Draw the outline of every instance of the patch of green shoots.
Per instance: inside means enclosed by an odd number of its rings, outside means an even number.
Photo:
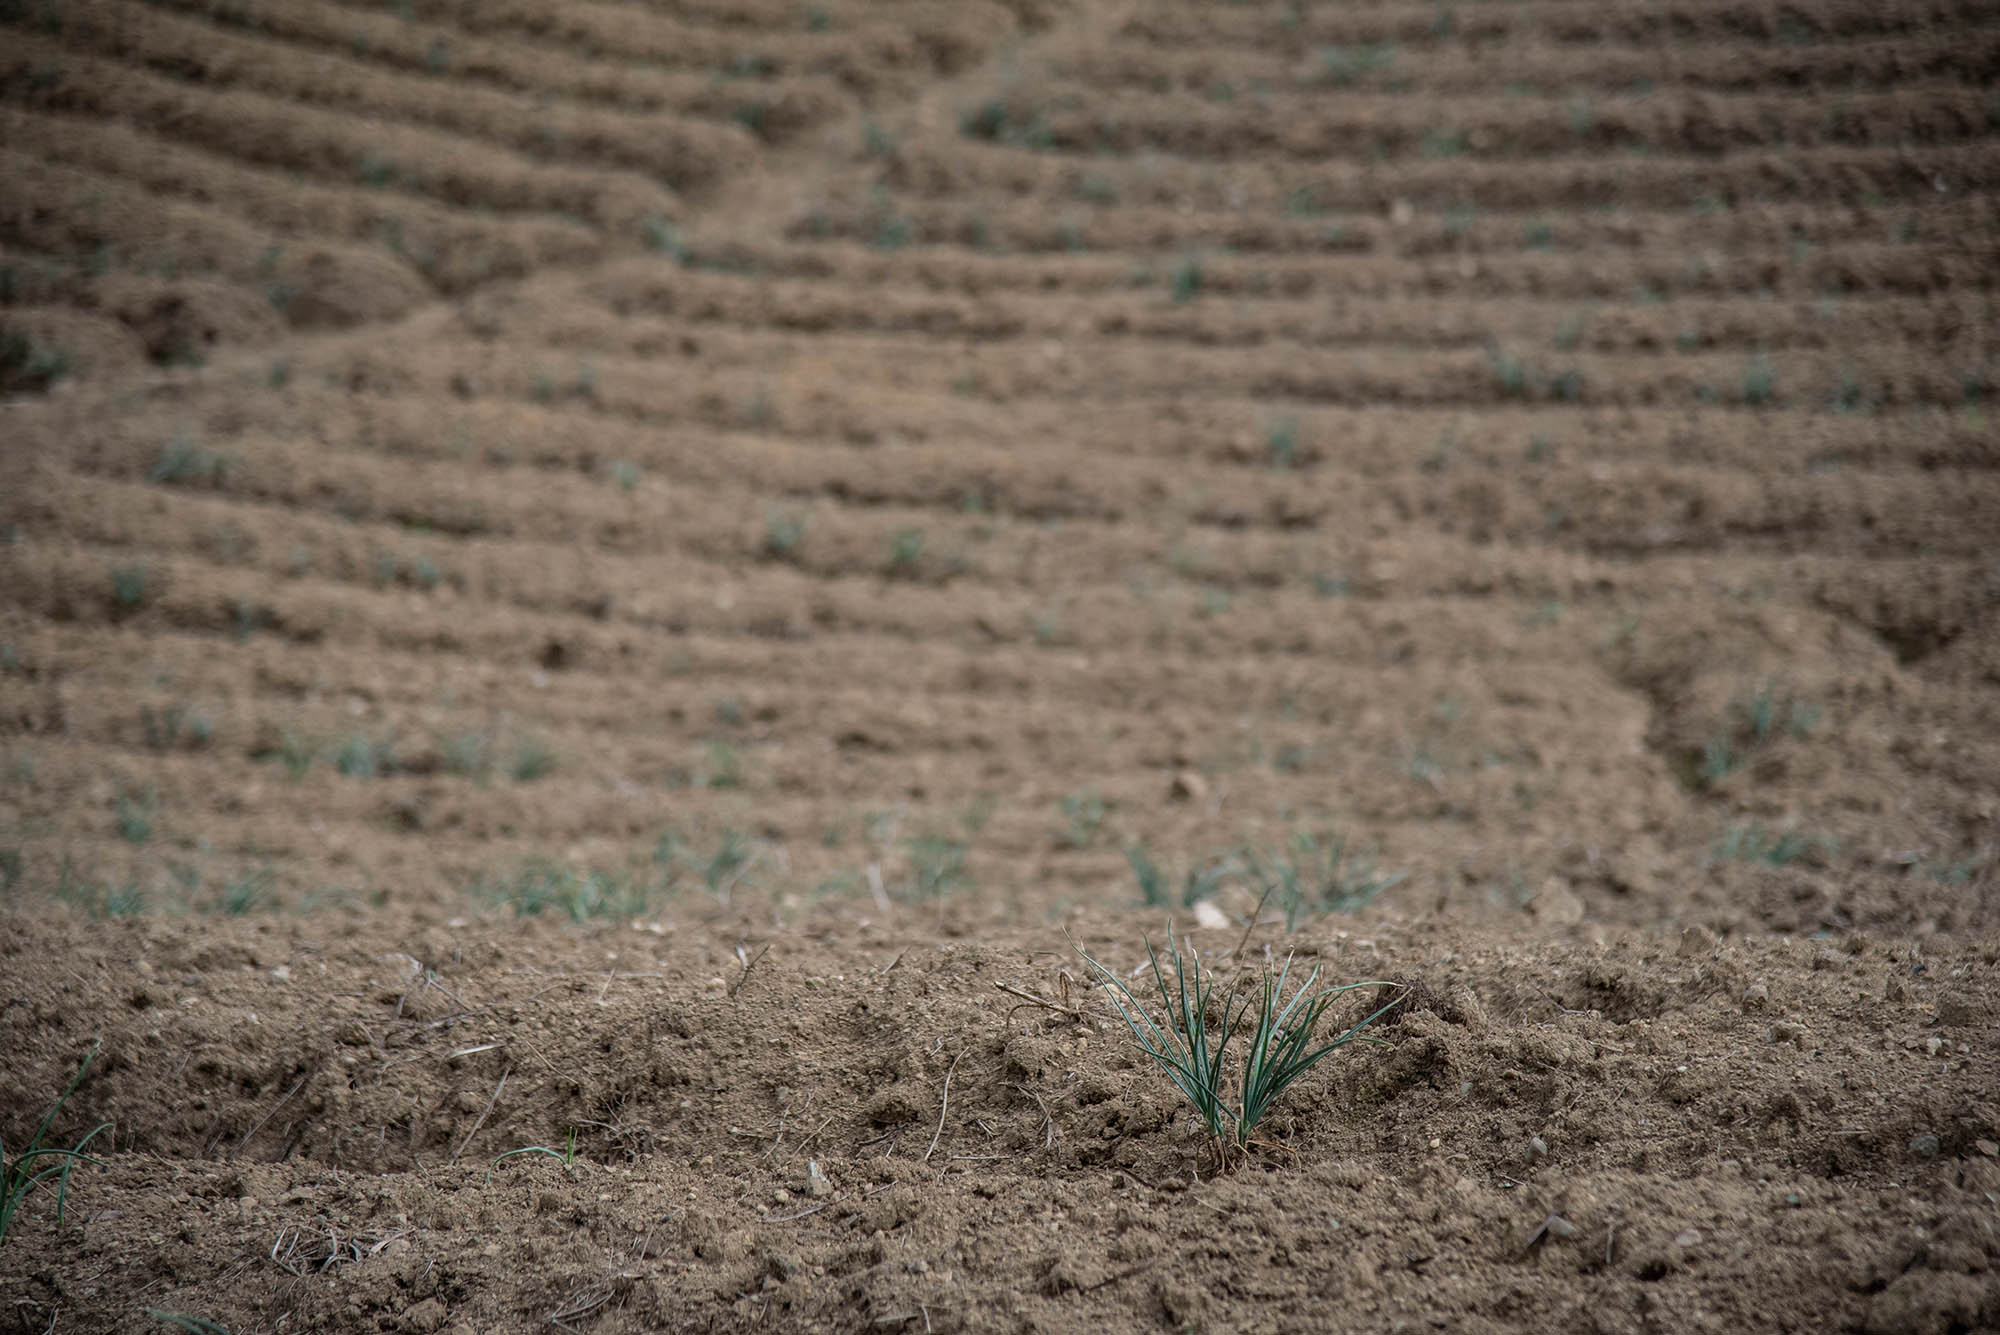
[[[0,330],[0,393],[44,390],[57,381],[73,373],[75,366],[68,351],[59,345],[46,342],[22,330],[7,328]]]
[[[198,749],[207,746],[213,739],[216,726],[212,717],[200,711],[173,704],[157,711],[148,705],[141,708],[141,724],[147,746],[153,750]]]
[[[1060,837],[1062,846],[1072,849],[1082,849],[1088,847],[1095,837],[1106,815],[1107,809],[1103,797],[1092,787],[1084,786],[1060,798],[1059,809],[1066,825]]]
[[[524,738],[517,744],[511,769],[514,780],[522,783],[533,782],[553,773],[557,766],[557,756],[545,743],[535,738]]]
[[[1755,822],[1729,826],[1718,843],[1714,855],[1716,861],[1738,860],[1763,862],[1774,867],[1798,863],[1823,864],[1826,857],[1838,851],[1838,842],[1827,836],[1797,831],[1773,832]]]
[[[1189,908],[1217,893],[1239,870],[1233,862],[1225,858],[1212,860],[1205,864],[1191,864],[1184,873],[1178,888],[1179,907]],[[1170,877],[1155,864],[1143,844],[1132,844],[1124,852],[1138,882],[1143,902],[1149,908],[1172,908],[1177,896]]]
[[[215,909],[226,916],[243,916],[258,910],[274,907],[277,901],[274,889],[275,875],[267,867],[244,872],[225,882],[217,895]]]
[[[1294,931],[1311,915],[1356,913],[1408,878],[1405,872],[1383,872],[1368,853],[1351,849],[1344,835],[1322,831],[1318,836],[1305,832],[1295,833],[1284,849],[1263,853],[1247,848],[1240,853],[1242,866],[1252,885],[1260,891],[1260,908],[1266,903],[1275,904],[1285,915],[1287,931]]]
[[[654,863],[664,869],[670,882],[677,882],[682,872],[691,872],[699,879],[705,892],[718,903],[727,904],[734,888],[745,879],[762,854],[760,848],[741,831],[726,827],[721,833],[712,853],[705,856],[672,830],[665,831],[656,842],[653,855]]]
[[[937,835],[922,835],[906,842],[905,850],[912,879],[910,885],[911,897],[920,901],[941,901],[945,893],[971,883],[965,862],[970,848],[964,841]]]
[[[1200,256],[1185,256],[1174,265],[1170,272],[1169,283],[1170,298],[1175,305],[1186,304],[1199,295],[1205,283],[1204,266]]]
[[[790,556],[805,535],[806,521],[805,516],[774,509],[767,513],[764,546],[766,553],[772,557],[782,559]]]
[[[295,782],[302,780],[318,755],[318,747],[314,742],[288,730],[281,735],[277,754],[290,779]]]
[[[387,739],[377,740],[362,734],[352,734],[342,743],[334,757],[336,771],[346,777],[369,779],[381,777],[395,772],[397,765],[393,752],[393,742]]]
[[[467,778],[482,779],[491,772],[492,764],[487,737],[478,733],[461,733],[445,739],[439,746],[440,761],[447,772]]]
[[[540,860],[532,860],[513,876],[479,884],[483,897],[495,904],[510,907],[517,917],[538,917],[555,910],[577,923],[599,918],[628,919],[648,911],[653,898],[652,886],[639,879],[596,870],[581,871]]]
[[[742,784],[741,763],[738,749],[726,742],[716,741],[708,746],[708,767],[693,780],[696,787],[714,790],[739,788]]]
[[[150,594],[148,574],[144,566],[118,566],[110,570],[110,581],[114,605],[121,612],[135,611],[147,602]]]
[[[1120,976],[1077,947],[1078,953],[1103,987],[1140,1050],[1151,1059],[1196,1112],[1218,1163],[1226,1168],[1240,1161],[1254,1143],[1256,1130],[1279,1097],[1337,1047],[1365,1038],[1361,1031],[1388,1010],[1393,1000],[1325,1043],[1314,1044],[1318,1025],[1341,995],[1362,988],[1396,986],[1380,979],[1319,988],[1317,967],[1287,996],[1291,958],[1275,971],[1266,966],[1255,994],[1245,995],[1232,989],[1220,999],[1219,1019],[1211,1028],[1210,1017],[1218,1012],[1214,973],[1203,970],[1192,944],[1179,943],[1169,936],[1169,960],[1174,977],[1171,983],[1150,939],[1146,945],[1163,1018],[1158,1022]],[[1228,1059],[1231,1042],[1247,1028],[1240,1074],[1232,1082]]]
[[[920,528],[905,528],[892,535],[890,544],[889,571],[895,574],[907,574],[914,571],[924,549],[924,531]]]
[[[186,436],[177,436],[163,446],[149,474],[149,480],[159,485],[221,487],[226,481],[231,462],[228,456],[201,448]]]
[[[1776,400],[1776,383],[1775,370],[1768,356],[1761,352],[1745,366],[1742,377],[1741,388],[1742,401],[1748,406],[1761,407],[1771,405]]]
[[[119,795],[114,802],[114,825],[120,837],[132,844],[143,844],[151,839],[158,812],[158,799],[155,790],[150,788],[143,790],[129,790]]]
[[[91,1140],[113,1126],[108,1120],[97,1125],[71,1148],[52,1147],[43,1143],[58,1114],[82,1082],[101,1045],[94,1043],[61,1095],[57,1097],[26,1145],[10,1157],[4,1144],[0,1142],[0,1242],[4,1240],[22,1203],[36,1187],[52,1179],[57,1183],[57,1225],[62,1223],[71,1172],[79,1162],[101,1167],[102,1162],[83,1153]]]
[[[145,891],[131,881],[118,886],[85,878],[67,858],[61,867],[53,893],[56,899],[94,919],[132,917],[144,912],[147,904]]]
[[[1296,466],[1298,461],[1300,426],[1298,419],[1288,416],[1273,421],[1267,429],[1266,441],[1269,460],[1273,467],[1279,469],[1290,469]]]
[[[485,1184],[490,1185],[493,1173],[503,1161],[519,1156],[539,1154],[554,1158],[566,1168],[571,1167],[576,1159],[577,1132],[575,1127],[570,1127],[564,1148],[560,1151],[546,1146],[527,1146],[505,1152],[497,1156],[491,1161],[485,1177]]]

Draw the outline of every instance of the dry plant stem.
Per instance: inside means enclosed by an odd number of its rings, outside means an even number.
[[[568,1323],[572,1320],[585,1316],[603,1306],[611,1299],[614,1291],[606,1286],[584,1290],[570,1296],[547,1316],[548,1323],[567,1331],[574,1331],[578,1329]]]
[[[1052,1149],[1055,1142],[1055,1134],[1052,1116],[1039,1094],[1023,1085],[1011,1084],[1006,1086],[1026,1094],[1033,1100],[1044,1117],[1045,1149]]]
[[[490,1098],[474,1123],[447,1162],[447,1166],[453,1165],[464,1152],[495,1106],[507,1079],[511,1073],[511,1064],[503,1071]]]
[[[768,942],[761,950],[744,965],[743,971],[736,981],[728,990],[728,994],[731,998],[735,997],[748,978],[758,962],[769,952],[771,947]]]
[[[239,1151],[288,1104],[315,1072],[310,1071],[299,1079],[281,1100],[249,1129],[239,1141],[237,1148]]]
[[[1079,1289],[1079,1293],[1091,1293],[1133,1277],[1150,1268],[1155,1262],[1150,1259],[1128,1267],[1109,1276]]]
[[[1229,958],[1240,959],[1243,948],[1247,943],[1259,920],[1262,912],[1275,888],[1275,884],[1267,884],[1263,894],[1249,917],[1242,935],[1230,953]]]
[[[765,1222],[772,1223],[794,1222],[825,1210],[831,1205],[838,1202],[840,1198],[836,1198],[787,1215],[769,1217]]]
[[[948,1108],[950,1082],[957,1066],[964,1056],[964,1051],[962,1050],[953,1060],[947,1071],[942,1090],[940,1113],[937,1128],[932,1139],[923,1156],[923,1162],[928,1162],[935,1150],[940,1139]]]
[[[997,989],[1007,994],[1021,998],[1024,1004],[1032,1004],[1080,1020],[1086,1018],[1080,1010],[1051,1001],[1005,982],[996,981],[995,985]],[[1018,1006],[1010,1009],[1009,1014],[1020,1008]]]

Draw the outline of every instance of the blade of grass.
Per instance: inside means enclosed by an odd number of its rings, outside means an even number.
[[[1316,1026],[1339,995],[1363,987],[1396,985],[1379,979],[1331,987],[1311,993],[1320,972],[1316,967],[1286,1005],[1277,1010],[1291,962],[1290,958],[1275,978],[1267,971],[1264,977],[1257,1023],[1244,1066],[1239,1125],[1240,1141],[1245,1143],[1277,1097],[1333,1050],[1352,1041],[1377,1041],[1361,1037],[1361,1031],[1395,1004],[1394,998],[1325,1045],[1309,1050]]]
[[[490,1185],[493,1173],[500,1163],[509,1158],[523,1155],[542,1154],[556,1159],[566,1167],[571,1166],[575,1162],[576,1130],[573,1126],[569,1131],[565,1151],[560,1151],[544,1146],[527,1146],[505,1152],[495,1157],[490,1163],[484,1182]]]
[[[82,1153],[90,1141],[113,1125],[110,1121],[99,1123],[72,1148],[46,1147],[42,1142],[61,1110],[80,1085],[101,1046],[101,1042],[94,1044],[61,1094],[54,1102],[24,1149],[12,1161],[6,1158],[4,1145],[0,1143],[0,1240],[4,1240],[14,1215],[29,1193],[39,1184],[52,1177],[58,1178],[57,1224],[62,1223],[70,1174],[78,1161],[101,1167],[101,1161]],[[58,1158],[61,1163],[35,1172],[29,1169],[29,1164],[39,1158]]]
[[[1233,1015],[1225,1012],[1222,1042],[1211,1052],[1208,1047],[1206,1011],[1211,989],[1202,983],[1197,958],[1194,994],[1189,996],[1186,964],[1170,933],[1170,956],[1176,968],[1176,988],[1169,990],[1156,949],[1147,941],[1150,966],[1169,1026],[1164,1030],[1152,1020],[1144,1005],[1117,975],[1078,947],[1078,954],[1110,987],[1111,1000],[1142,1051],[1155,1062],[1196,1111],[1213,1141],[1226,1139],[1225,1119],[1234,1120],[1222,1099],[1218,1074]]]

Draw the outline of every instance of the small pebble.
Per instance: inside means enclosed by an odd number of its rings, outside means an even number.
[[[1920,1158],[1935,1158],[1941,1151],[1941,1140],[1936,1134],[1922,1133],[1912,1138],[1909,1142],[1908,1147],[1911,1153]]]
[[[1530,1141],[1528,1146],[1529,1158],[1534,1159],[1539,1159],[1547,1155],[1548,1147],[1544,1139],[1539,1136],[1534,1136]]]
[[[1975,1141],[1975,1148],[1982,1154],[1988,1157],[2000,1157],[2000,1145],[1992,1140],[1982,1138]]]

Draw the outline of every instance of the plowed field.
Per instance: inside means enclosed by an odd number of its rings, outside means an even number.
[[[0,5],[0,1141],[17,1154],[89,1054],[45,1141],[102,1159],[27,1195],[0,1233],[0,1331],[1748,1329],[1957,1332],[2000,1320],[2000,12],[1981,0],[948,3],[943,0],[14,0]],[[1226,986],[1288,956],[1395,1009],[1292,1089],[1243,1162],[1217,1164],[1072,947],[1126,970],[1184,930]]]

